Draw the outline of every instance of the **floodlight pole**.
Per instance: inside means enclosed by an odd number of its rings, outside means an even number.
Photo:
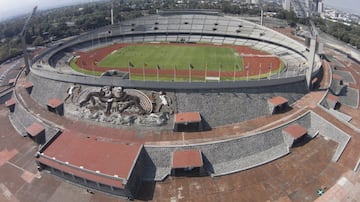
[[[221,80],[221,74],[222,64],[219,64],[219,74],[218,72],[219,77],[218,82],[222,81]]]
[[[260,63],[259,73],[258,78],[258,80],[260,80],[261,70],[262,64]]]
[[[205,74],[204,72],[205,76],[204,74],[205,77],[204,82],[208,81],[207,80],[207,74],[208,68],[208,64],[206,64],[205,67]]]
[[[157,82],[159,82],[159,68],[157,66]]]
[[[131,80],[131,74],[130,61],[128,61],[128,70],[129,80]]]
[[[269,67],[269,71],[270,69],[268,79],[270,80],[271,79],[270,76],[271,78],[272,68],[272,62]]]
[[[189,64],[189,81],[190,83],[192,79],[191,78],[192,75],[190,74],[192,73],[191,70],[191,66]]]
[[[111,1],[111,11],[110,9],[111,15],[111,25],[115,24],[114,23],[114,1]]]
[[[249,79],[249,69],[250,67],[249,62],[247,66],[246,65],[247,75],[247,82]]]
[[[236,76],[236,66],[234,62],[234,67],[233,78],[233,82],[235,82]]]
[[[142,69],[142,75],[143,73],[142,77],[143,75],[143,81],[145,81],[145,63]]]
[[[20,34],[22,45],[24,58],[25,66],[25,73],[27,76],[30,72],[30,69],[29,58],[28,58],[26,42],[25,37],[27,27],[32,17],[35,13],[37,8],[37,6],[35,6],[31,14],[27,19],[24,25]]]
[[[176,65],[174,63],[174,83],[176,80]]]
[[[246,79],[248,82],[249,78],[249,69],[247,69],[247,79]]]
[[[317,53],[316,49],[318,36],[318,32],[316,27],[313,21],[310,18],[309,23],[310,23],[311,33],[310,50],[308,58],[308,68],[306,72],[306,80],[308,88],[309,90],[311,87],[311,83],[312,73],[314,66],[315,61],[315,57]]]

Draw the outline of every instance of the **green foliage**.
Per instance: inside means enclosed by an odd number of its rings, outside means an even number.
[[[36,37],[36,38],[33,42],[34,47],[35,46],[39,46],[43,44],[44,42],[44,41],[43,37],[40,36]]]
[[[286,20],[291,27],[295,27],[299,20],[296,15],[294,11],[289,11],[291,12],[284,10],[280,10],[276,13],[278,14],[275,16],[277,18]]]
[[[338,39],[346,43],[348,43],[359,48],[360,48],[360,28],[359,26],[354,24],[350,25],[346,25],[342,23],[329,21],[330,20],[326,20],[319,18],[318,18],[314,20],[314,21],[317,27],[319,27],[321,31],[333,36]]]

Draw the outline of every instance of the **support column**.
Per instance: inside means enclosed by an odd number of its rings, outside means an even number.
[[[306,74],[306,80],[308,89],[311,89],[311,78],[314,64],[316,51],[317,36],[315,36],[315,37],[311,39],[310,46],[310,50],[308,62],[308,68]]]

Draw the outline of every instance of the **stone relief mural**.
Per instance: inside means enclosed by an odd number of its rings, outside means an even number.
[[[164,91],[156,92],[152,91],[144,93],[144,92],[134,89],[125,89],[121,87],[103,86],[105,87],[91,87],[84,89],[74,84],[67,89],[67,95],[64,101],[71,114],[76,116],[76,118],[117,125],[136,126],[147,126],[151,127],[156,126],[162,126],[168,124],[170,119],[174,113],[176,106],[174,102],[175,99],[175,95],[167,95]]]

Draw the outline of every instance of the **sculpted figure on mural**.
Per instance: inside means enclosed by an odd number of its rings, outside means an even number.
[[[127,109],[132,106],[135,106],[139,111],[138,113],[142,115],[145,114],[146,114],[146,112],[140,104],[140,98],[136,96],[127,94],[123,89],[122,87],[115,87],[113,91],[112,98],[108,101],[108,105],[106,111],[110,113],[110,110],[113,109],[118,112],[121,113]]]
[[[123,112],[132,106],[134,106],[138,109],[137,113],[142,115],[147,113],[146,112],[140,104],[140,98],[136,96],[132,95],[130,95],[124,91],[122,87],[115,87],[115,88],[107,86],[102,88],[98,91],[88,93],[86,97],[83,101],[80,102],[80,107],[86,106],[85,105],[90,102],[94,107],[96,104],[97,100],[102,104],[106,104],[106,109],[105,114],[110,116],[111,112],[116,112],[121,113]]]

